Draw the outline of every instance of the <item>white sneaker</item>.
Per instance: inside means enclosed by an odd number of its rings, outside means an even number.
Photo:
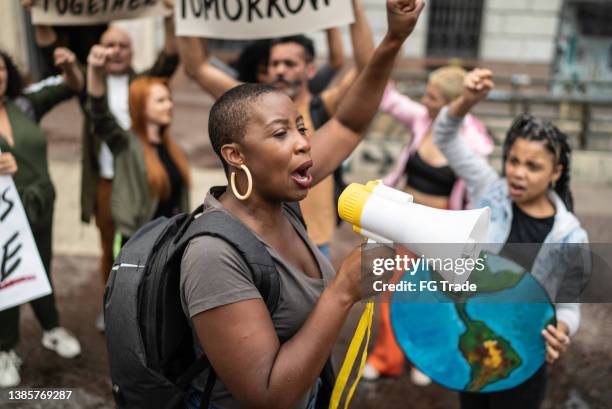
[[[73,358],[80,354],[81,350],[79,342],[72,334],[62,327],[56,327],[49,331],[44,331],[42,339],[42,345],[46,348],[54,351],[63,358]]]
[[[21,381],[19,373],[19,368],[22,362],[21,360],[13,350],[8,351],[10,352],[0,351],[0,388],[7,388],[14,387],[20,384]]]
[[[426,386],[430,384],[431,384],[431,379],[425,374],[415,367],[412,367],[411,371],[410,376],[412,383],[418,386]]]
[[[380,378],[380,372],[373,366],[368,363],[366,363],[363,369],[362,374],[362,379],[366,381],[374,381]]]

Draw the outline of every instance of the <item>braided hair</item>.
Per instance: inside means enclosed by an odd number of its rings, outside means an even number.
[[[543,142],[545,147],[555,157],[555,165],[561,164],[563,169],[560,177],[554,185],[554,189],[560,197],[569,211],[573,211],[573,197],[570,188],[571,147],[569,145],[567,135],[561,131],[549,121],[538,119],[528,114],[523,114],[515,118],[507,134],[503,147],[503,164],[507,160],[509,152],[516,139],[521,138],[531,141],[539,141]]]

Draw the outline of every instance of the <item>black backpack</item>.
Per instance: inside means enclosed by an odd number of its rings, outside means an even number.
[[[104,294],[104,309],[107,345],[114,398],[118,408],[135,408],[170,409],[183,407],[186,390],[194,378],[210,367],[207,383],[202,395],[201,408],[207,408],[216,376],[205,356],[195,357],[192,332],[189,322],[182,309],[180,299],[180,266],[183,253],[191,239],[204,235],[219,237],[234,246],[251,268],[255,284],[271,313],[276,309],[280,292],[280,280],[272,259],[265,247],[246,226],[223,211],[211,211],[196,217],[203,210],[202,205],[191,214],[180,214],[169,219],[164,217],[152,221],[137,231],[123,247],[113,266]],[[317,402],[317,408],[327,406],[335,378],[329,359],[321,375],[323,383]],[[298,203],[284,204],[284,208],[303,222]],[[218,197],[226,188],[212,188],[211,193]]]

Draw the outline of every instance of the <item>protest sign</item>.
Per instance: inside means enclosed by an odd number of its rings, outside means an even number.
[[[49,25],[89,25],[113,21],[115,20],[168,15],[169,11],[162,0],[40,0],[32,8],[32,24]]]
[[[52,290],[30,228],[27,218],[12,177],[8,176],[0,176],[0,311],[16,306],[37,298],[50,294]]]
[[[178,35],[193,36],[227,39],[252,39],[277,37],[298,34],[350,24],[354,21],[354,17],[351,0],[176,0],[175,7],[175,19]]]

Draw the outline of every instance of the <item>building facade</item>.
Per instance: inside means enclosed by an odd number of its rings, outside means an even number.
[[[536,76],[552,76],[565,80],[589,80],[612,81],[612,24],[612,2],[608,0],[428,0],[428,4],[412,36],[406,43],[403,54],[407,63],[419,68],[429,68],[441,65],[450,59],[460,58],[468,65],[486,65],[508,73],[533,71]],[[34,64],[32,36],[27,17],[16,0],[2,1],[0,17],[0,47],[13,55],[23,68],[28,69]],[[135,45],[135,68],[145,67],[152,62],[163,41],[162,23],[160,19],[144,19],[135,21],[117,22],[132,34]],[[384,0],[362,0],[376,40],[380,41],[386,30],[386,13]],[[320,56],[327,53],[324,33],[312,33]],[[343,28],[346,50],[350,54],[348,29]]]

